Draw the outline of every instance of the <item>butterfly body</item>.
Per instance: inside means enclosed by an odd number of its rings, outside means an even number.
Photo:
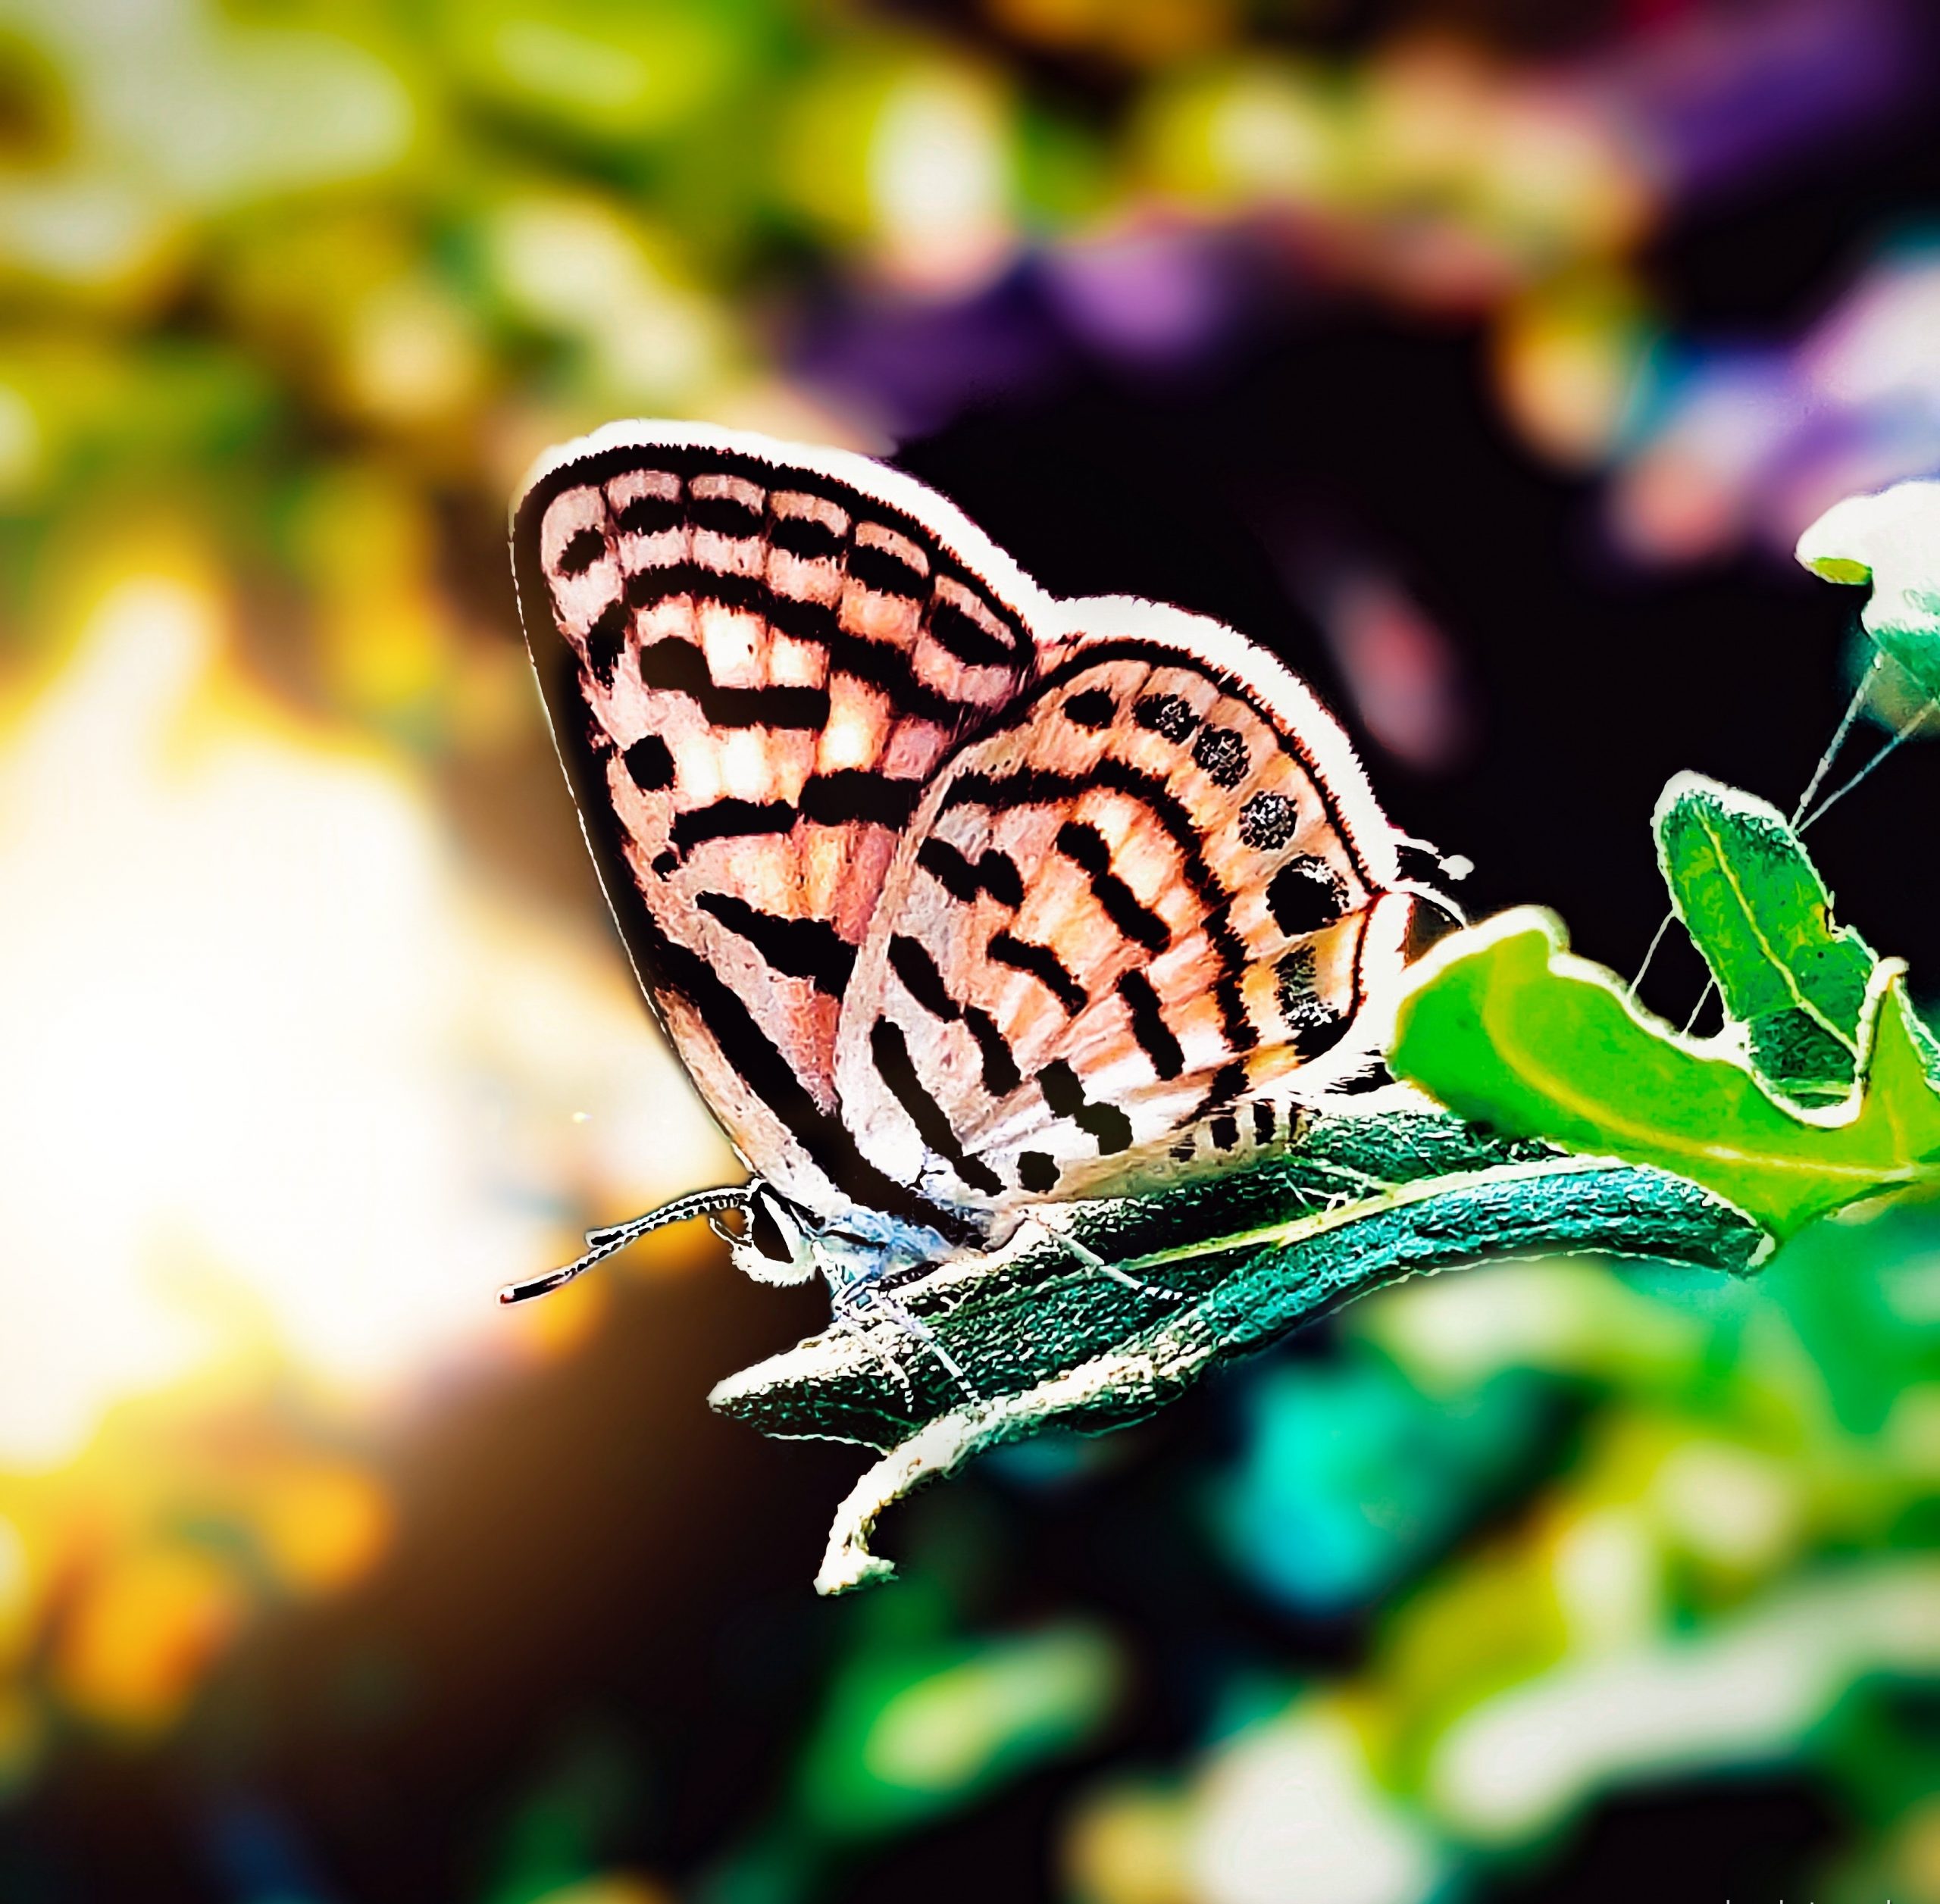
[[[838,1288],[1003,1243],[1026,1220],[1287,1141],[1307,1105],[1353,1083],[1378,1048],[1380,1002],[1401,965],[1417,888],[1344,735],[1303,683],[1268,653],[1217,623],[1128,597],[1055,600],[940,496],[866,458],[705,427],[646,422],[612,427],[543,458],[515,510],[513,552],[525,630],[590,847],[642,984],[702,1093],[760,1184],[737,1262],[772,1279],[821,1271]]]

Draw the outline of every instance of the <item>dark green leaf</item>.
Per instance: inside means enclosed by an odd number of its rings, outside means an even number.
[[[1738,1212],[1679,1178],[1493,1140],[1409,1097],[1407,1107],[1318,1118],[1299,1142],[1264,1161],[1145,1196],[1053,1211],[1070,1239],[1030,1224],[1003,1249],[944,1267],[896,1296],[903,1314],[819,1337],[719,1385],[713,1405],[770,1433],[850,1440],[887,1449],[840,1512],[818,1585],[838,1592],[890,1572],[868,1549],[875,1519],[893,1501],[985,1449],[1062,1425],[1101,1430],[1150,1415],[1222,1362],[1253,1352],[1352,1299],[1399,1278],[1498,1256],[1592,1250],[1738,1271],[1759,1259],[1763,1238]],[[1131,1287],[1073,1252],[1072,1243],[1135,1280]]]

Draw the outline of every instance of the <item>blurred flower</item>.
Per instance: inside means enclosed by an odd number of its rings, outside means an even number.
[[[1840,497],[1940,470],[1940,364],[1928,342],[1940,303],[1940,258],[1931,242],[1904,241],[1882,252],[1828,313],[1792,345],[1745,342],[1674,352],[1662,367],[1632,444],[1621,452],[1608,503],[1612,531],[1625,552],[1647,563],[1672,563],[1720,558],[1748,541],[1788,552],[1801,531]]]

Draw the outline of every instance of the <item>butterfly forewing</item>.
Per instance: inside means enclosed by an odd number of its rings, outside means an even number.
[[[836,1212],[848,1204],[934,1221],[905,1180],[881,1176],[856,1147],[834,1076],[840,1007],[898,844],[940,765],[958,743],[1000,714],[1039,665],[1033,630],[1045,609],[1036,587],[948,505],[896,473],[837,452],[796,452],[733,433],[653,424],[601,433],[549,458],[521,500],[514,530],[521,611],[559,746],[602,875],[637,969],[697,1084],[753,1168],[810,1208]]]
[[[1400,968],[1411,900],[1395,890],[1397,842],[1333,722],[1291,675],[1224,629],[1142,602],[1066,604],[1075,652],[947,763],[899,849],[843,1008],[837,1054],[837,1089],[865,1152],[887,1173],[921,1183],[926,1196],[993,1209],[1126,1184],[1151,1167],[1172,1168],[1286,1138],[1297,1100],[1366,1057],[1365,1004]]]

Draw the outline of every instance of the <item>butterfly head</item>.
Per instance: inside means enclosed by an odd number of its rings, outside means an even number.
[[[757,1180],[751,1187],[744,1222],[738,1233],[722,1227],[720,1231],[728,1243],[735,1266],[757,1282],[790,1285],[810,1279],[818,1271],[812,1230],[806,1214],[768,1184]]]
[[[737,1268],[756,1281],[776,1284],[797,1284],[820,1274],[834,1290],[934,1260],[947,1250],[943,1238],[871,1211],[856,1211],[839,1220],[823,1217],[784,1196],[771,1184],[757,1180],[749,1187],[744,1221],[738,1231],[721,1227]]]

